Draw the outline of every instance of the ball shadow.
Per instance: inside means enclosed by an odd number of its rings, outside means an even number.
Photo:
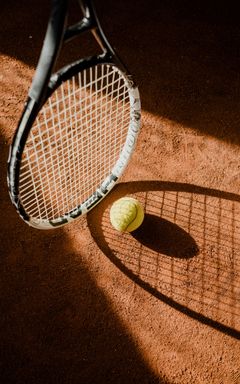
[[[193,238],[184,230],[179,226],[167,220],[152,214],[146,214],[143,222],[141,226],[136,230],[132,232],[132,235],[137,241],[156,252],[169,256],[174,257],[185,259],[191,258],[195,256],[199,253],[199,249],[197,244]]]

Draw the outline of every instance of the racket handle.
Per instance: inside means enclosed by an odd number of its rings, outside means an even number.
[[[67,14],[67,10],[68,0],[52,0],[51,12],[46,33],[41,53],[36,70],[32,85],[29,91],[29,97],[35,101],[40,104],[42,99],[44,98],[44,91],[43,91],[48,83],[62,43]]]

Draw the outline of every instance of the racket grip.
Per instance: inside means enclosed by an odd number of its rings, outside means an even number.
[[[52,0],[51,12],[43,45],[39,60],[37,66],[34,78],[31,87],[29,91],[29,97],[35,101],[40,104],[44,97],[44,91],[49,81],[52,71],[60,50],[64,32],[65,24],[66,24],[68,0]]]

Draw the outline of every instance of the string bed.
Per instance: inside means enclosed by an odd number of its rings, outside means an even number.
[[[91,196],[111,172],[118,159],[126,141],[130,120],[130,104],[128,87],[122,74],[114,66],[103,64],[87,69],[74,76],[62,84],[52,95],[40,111],[28,137],[22,157],[20,171],[19,190],[21,202],[27,214],[31,217],[42,220],[52,220],[70,212]]]

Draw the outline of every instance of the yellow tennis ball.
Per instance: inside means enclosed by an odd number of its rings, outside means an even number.
[[[144,219],[144,210],[142,206],[139,201],[131,197],[123,197],[114,202],[110,210],[110,219],[111,223],[115,229],[121,232],[131,232],[137,229],[142,223]]]

